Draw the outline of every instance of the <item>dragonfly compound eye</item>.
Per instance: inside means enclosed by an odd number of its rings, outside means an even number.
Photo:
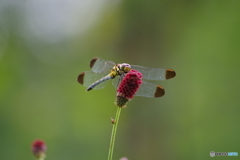
[[[131,65],[130,65],[126,63],[122,63],[121,65],[121,69],[126,73],[128,73],[131,69]]]

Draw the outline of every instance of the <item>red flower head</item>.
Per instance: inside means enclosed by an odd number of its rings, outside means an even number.
[[[121,82],[119,86],[117,91],[117,95],[115,103],[117,105],[120,107],[125,107],[125,104],[133,98],[133,97],[136,93],[142,83],[142,75],[139,71],[131,69],[128,73],[127,73]]]
[[[45,143],[41,140],[35,140],[32,144],[32,151],[34,155],[38,158],[41,158],[39,157],[44,158],[45,158],[46,147]]]

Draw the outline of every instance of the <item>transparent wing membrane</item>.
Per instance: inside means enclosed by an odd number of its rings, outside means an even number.
[[[151,82],[143,81],[143,82],[140,87],[135,96],[139,96],[153,98],[160,97],[164,95],[165,93],[164,89],[161,86]]]
[[[100,58],[95,58],[91,60],[90,65],[91,68],[93,72],[98,73],[102,73],[106,75],[110,73],[111,70],[115,64],[115,63],[111,61],[107,61]]]
[[[112,85],[117,89],[119,84],[122,83],[120,81],[120,77],[119,76],[115,77],[112,81]]]
[[[82,72],[78,77],[78,82],[86,87],[88,87],[95,82],[102,78],[106,76],[106,75],[100,73],[96,73],[91,71],[85,71],[87,72]],[[105,86],[108,82],[109,81],[105,81],[95,86],[93,89],[101,89],[105,87]]]
[[[154,80],[164,80],[169,79],[175,77],[176,73],[173,70],[164,68],[151,68],[140,66],[135,65],[131,65],[132,69],[133,69],[137,70],[143,74],[143,79]]]
[[[155,98],[163,96],[165,93],[164,88],[159,85],[158,85],[154,83],[143,80],[143,82],[140,86],[140,87],[135,96],[140,96],[144,97]],[[117,77],[112,80],[113,87],[118,88],[118,84],[120,83],[119,80],[120,82],[120,77]]]

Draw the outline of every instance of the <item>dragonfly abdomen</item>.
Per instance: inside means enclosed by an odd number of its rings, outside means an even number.
[[[92,84],[87,88],[87,91],[89,91],[93,89],[94,87],[103,82],[110,79],[111,79],[115,78],[109,74],[109,75],[106,76],[98,80]]]

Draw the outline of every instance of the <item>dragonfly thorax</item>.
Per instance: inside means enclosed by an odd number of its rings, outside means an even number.
[[[123,64],[118,64],[114,66],[114,68],[118,73],[120,75],[124,73],[128,73],[131,69],[131,65],[130,65],[126,63],[121,63]]]

